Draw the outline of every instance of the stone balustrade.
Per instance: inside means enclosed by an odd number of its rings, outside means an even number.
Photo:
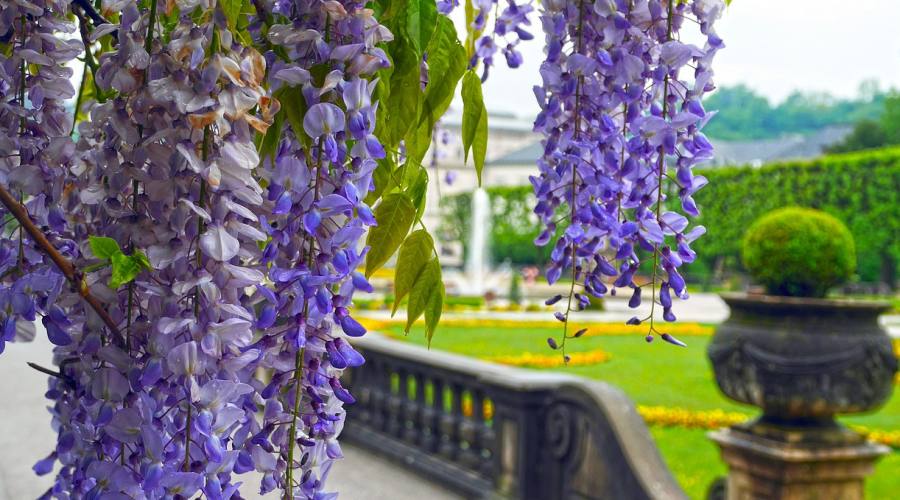
[[[664,464],[642,420],[629,399],[620,390],[603,383],[566,375],[506,367],[371,335],[353,342],[365,356],[366,364],[349,372],[347,383],[359,401],[350,407],[343,438],[371,449],[470,498],[563,499],[621,498],[634,499],[677,499],[686,497]]]

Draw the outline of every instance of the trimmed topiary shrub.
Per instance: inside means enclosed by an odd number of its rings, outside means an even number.
[[[751,274],[770,294],[777,295],[813,297],[824,297],[829,289],[846,281],[854,274],[856,263],[856,254],[853,236],[845,225],[834,217],[818,210],[795,207],[789,207],[770,212],[753,223],[744,235],[742,253],[744,265]]]

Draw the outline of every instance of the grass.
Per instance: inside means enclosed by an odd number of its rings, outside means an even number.
[[[567,343],[567,352],[586,352],[601,349],[611,355],[611,359],[601,364],[555,369],[569,373],[605,381],[623,389],[636,404],[685,408],[691,410],[721,410],[756,415],[757,409],[733,402],[721,395],[715,383],[705,354],[710,338],[697,336],[685,337],[688,347],[680,348],[658,341],[647,344],[640,335],[628,336],[609,336],[580,337]],[[485,358],[526,353],[545,354],[550,352],[545,341],[549,337],[560,338],[561,328],[494,327],[483,329],[466,326],[441,326],[435,336],[430,347],[480,358]],[[662,454],[676,478],[692,498],[705,498],[706,489],[712,480],[726,473],[725,465],[720,461],[717,447],[705,437],[706,430],[654,427],[652,431]],[[867,482],[867,493],[870,498],[888,498],[896,492],[896,478],[900,473],[900,452],[894,452],[879,463],[874,476]],[[900,397],[894,397],[877,413],[841,418],[845,423],[862,425],[873,429],[900,430]],[[423,328],[417,324],[405,338],[400,327],[389,326],[385,333],[417,344],[426,345]]]

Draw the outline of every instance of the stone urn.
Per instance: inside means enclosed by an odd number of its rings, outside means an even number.
[[[717,330],[707,350],[719,387],[731,399],[763,409],[763,419],[774,424],[828,424],[836,414],[858,413],[878,408],[891,396],[897,364],[890,337],[878,324],[878,316],[890,309],[887,303],[741,294],[723,294],[722,298],[730,308],[732,314]]]
[[[889,336],[879,325],[878,316],[890,308],[885,303],[744,294],[722,294],[731,311],[730,317],[718,327],[707,351],[718,386],[730,399],[759,407],[763,414],[756,420],[712,433],[711,438],[719,444],[730,472],[726,488],[728,498],[791,498],[848,499],[862,498],[864,477],[870,474],[874,463],[888,449],[866,441],[864,437],[837,423],[834,416],[875,410],[886,402],[892,393],[897,363]]]

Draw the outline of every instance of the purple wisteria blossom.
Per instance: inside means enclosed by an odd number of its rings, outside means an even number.
[[[695,259],[689,244],[705,232],[701,225],[690,229],[687,217],[700,214],[692,195],[707,183],[705,178],[692,174],[692,166],[712,158],[712,147],[700,130],[710,117],[701,104],[702,95],[714,89],[710,65],[714,55],[724,45],[711,26],[725,5],[719,0],[674,1],[654,0],[640,2],[608,0],[590,3],[551,1],[542,3],[541,21],[546,37],[546,59],[541,67],[542,85],[534,89],[541,111],[535,122],[535,130],[543,134],[544,155],[539,162],[540,175],[531,178],[538,201],[534,211],[547,227],[536,239],[538,245],[554,244],[546,277],[553,284],[565,274],[573,281],[565,312],[558,313],[561,321],[567,322],[570,311],[584,309],[590,296],[601,297],[614,288],[632,287],[629,307],[637,307],[647,298],[653,302],[649,318],[634,318],[631,325],[650,320],[650,337],[658,332],[653,322],[656,305],[661,306],[665,321],[674,321],[672,295],[685,299],[689,296],[679,268]],[[678,32],[687,24],[698,27],[706,42],[702,48],[679,41]],[[650,279],[639,284],[638,272]],[[641,256],[648,256],[650,265],[642,265]],[[567,223],[563,232],[558,224],[562,219]],[[678,198],[666,199],[672,191]]]
[[[378,165],[409,161],[401,136],[382,140],[378,101],[392,85],[401,99],[409,91],[423,110],[454,94],[435,68],[484,64],[484,79],[499,51],[513,69],[522,63],[516,44],[529,38],[531,1],[473,0],[469,47],[443,37],[409,59],[410,40],[391,45],[394,35],[364,3],[351,0],[253,0],[252,7],[196,0],[103,2],[111,22],[85,4],[63,0],[0,1],[0,114],[0,184],[26,207],[27,218],[6,195],[0,219],[0,354],[10,342],[33,339],[40,321],[54,347],[54,370],[46,393],[58,442],[33,468],[38,475],[59,471],[44,498],[239,498],[240,474],[261,474],[261,493],[279,491],[287,498],[330,499],[325,484],[334,461],[343,456],[338,440],[346,418],[343,406],[356,400],[339,379],[343,371],[366,362],[347,340],[367,333],[352,311],[354,293],[374,290],[360,270],[370,249],[361,240],[377,222],[371,208]],[[573,289],[559,320],[615,287],[633,287],[629,305],[636,307],[649,296],[667,321],[673,321],[672,297],[688,297],[679,266],[696,258],[690,244],[705,232],[686,218],[699,214],[692,195],[706,183],[691,167],[711,157],[712,147],[699,130],[710,116],[699,102],[712,87],[710,61],[722,43],[711,28],[722,7],[720,0],[570,2],[551,0],[540,4],[547,43],[542,86],[534,90],[543,109],[534,125],[545,137],[539,176],[531,179],[539,199],[535,210],[547,227],[535,243],[556,242],[547,276],[552,282],[571,271]],[[81,53],[88,68],[75,112],[89,114],[76,128],[62,103],[76,95],[67,64]],[[707,38],[704,48],[683,44],[675,35],[689,17]],[[634,281],[639,272],[652,274],[650,294]],[[440,0],[434,7],[446,15],[460,2]],[[451,23],[441,17],[441,37],[453,32]],[[638,257],[649,253],[654,263],[649,272]],[[678,200],[666,200],[668,179]],[[561,214],[568,222],[560,235],[556,226]],[[694,80],[679,78],[690,66]]]
[[[506,7],[501,7],[501,0],[464,0],[471,1],[475,12],[475,16],[470,27],[476,33],[486,32],[488,21],[493,12],[497,12],[492,31],[488,30],[486,34],[480,35],[474,43],[474,52],[471,56],[470,67],[476,67],[480,61],[485,65],[482,74],[482,81],[487,81],[490,70],[494,63],[494,58],[498,51],[503,55],[509,68],[518,68],[523,62],[522,54],[516,48],[521,41],[533,40],[534,36],[526,29],[531,23],[529,16],[534,10],[531,0],[520,1],[516,0],[506,0]]]

